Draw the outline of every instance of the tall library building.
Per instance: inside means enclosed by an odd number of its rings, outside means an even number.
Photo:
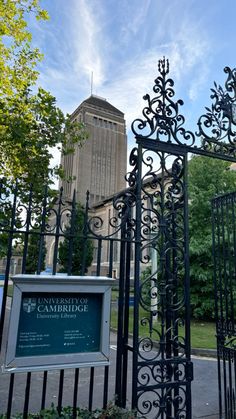
[[[63,166],[67,178],[76,178],[68,184],[65,180],[62,184],[65,195],[71,199],[75,188],[77,200],[83,204],[85,200],[87,189],[90,193],[90,204],[93,205],[101,201],[115,193],[125,188],[126,161],[127,159],[127,141],[124,114],[112,105],[106,99],[93,95],[81,103],[71,116],[72,121],[83,122],[89,135],[82,147],[78,146],[73,154],[62,157],[61,164]]]
[[[74,153],[70,155],[62,156],[61,164],[65,172],[66,178],[73,178],[71,182],[62,181],[60,184],[63,188],[65,198],[71,200],[75,189],[76,193],[76,201],[85,206],[86,192],[89,191],[89,197],[90,217],[94,217],[102,220],[101,226],[100,230],[96,229],[96,234],[101,234],[101,236],[107,236],[111,234],[111,225],[110,220],[116,217],[117,213],[113,206],[113,198],[117,193],[126,188],[125,176],[127,171],[127,140],[124,114],[105,99],[95,95],[91,95],[90,97],[81,103],[71,116],[72,121],[84,122],[88,134],[88,138],[81,147],[77,146]],[[100,275],[108,275],[109,257],[109,241],[103,241],[101,256]],[[113,259],[113,264],[114,268],[112,273],[113,277],[117,277],[118,271],[120,252],[119,240],[114,240]],[[97,239],[94,242],[94,261],[88,271],[91,275],[96,275],[97,256]],[[48,252],[47,263],[50,267],[53,251],[53,247]],[[119,232],[113,236],[118,239]]]

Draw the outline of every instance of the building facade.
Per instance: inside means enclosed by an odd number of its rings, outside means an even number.
[[[90,205],[103,200],[107,197],[125,188],[125,178],[127,162],[127,140],[125,122],[123,113],[112,105],[106,99],[93,95],[81,103],[71,116],[72,121],[84,122],[89,137],[81,147],[77,146],[74,153],[66,156],[62,156],[61,164],[64,169],[67,178],[74,178],[73,182],[62,181],[60,186],[63,186],[65,196],[72,198],[73,191],[76,190],[76,200],[84,205],[87,189],[90,193]]]

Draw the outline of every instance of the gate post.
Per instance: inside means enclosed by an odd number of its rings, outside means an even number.
[[[190,356],[190,322],[188,228],[187,163],[187,150],[181,146],[177,137],[180,133],[185,138],[193,138],[192,134],[180,128],[185,118],[178,114],[178,107],[183,101],[173,102],[172,80],[166,77],[169,71],[168,61],[159,61],[160,76],[155,80],[154,91],[158,96],[151,100],[148,94],[144,98],[148,103],[143,112],[144,118],[134,121],[132,127],[138,146],[135,180],[136,202],[135,268],[134,278],[135,292],[133,339],[133,362],[132,407],[136,408],[141,418],[159,417],[163,419],[182,418],[191,419],[191,382],[193,378],[193,367]],[[141,275],[146,265],[151,263],[151,255],[157,256],[156,268],[141,281]],[[158,317],[158,322],[153,321]]]
[[[144,97],[146,104],[142,112],[143,116],[133,122],[132,127],[142,157],[138,155],[138,165],[134,179],[137,194],[136,209],[136,223],[135,288],[136,302],[134,314],[133,363],[133,407],[137,407],[138,413],[142,418],[157,417],[164,419],[191,418],[191,382],[193,378],[193,368],[190,356],[190,287],[189,280],[187,166],[187,152],[195,154],[236,162],[235,130],[236,122],[235,112],[236,104],[236,69],[224,68],[227,78],[224,89],[215,83],[211,91],[212,104],[197,121],[197,131],[186,130],[184,126],[185,119],[178,109],[184,104],[181,99],[174,101],[174,82],[169,76],[169,62],[164,58],[158,62],[159,75],[155,80],[153,90],[156,95],[153,99],[147,93]],[[222,331],[224,340],[230,338],[223,348],[224,382],[229,379],[229,391],[224,390],[225,409],[231,411],[236,399],[231,383],[233,379],[232,370],[230,362],[236,362],[235,351],[232,359],[232,349],[235,345],[234,319],[228,324],[228,318],[221,320],[221,326],[227,324],[227,330]],[[157,254],[157,269],[140,281],[141,266],[151,262],[150,249],[154,249],[153,254]],[[220,273],[220,281],[225,281],[223,285],[227,300],[228,279]],[[157,314],[150,306],[150,301],[154,301],[158,305]],[[158,326],[154,326],[153,318],[158,314]],[[226,273],[227,261],[222,262]],[[230,311],[226,300],[226,314]],[[226,372],[226,360],[229,371],[228,378]],[[182,327],[184,336],[178,331]],[[225,245],[223,237],[222,245]]]
[[[118,314],[117,341],[116,372],[115,392],[116,400],[116,404],[121,407],[125,408],[127,397],[127,385],[128,363],[128,353],[129,347],[128,343],[129,327],[129,307],[130,285],[130,272],[131,250],[131,208],[133,204],[133,197],[128,194],[122,194],[117,197],[118,201],[122,207],[120,216],[121,218],[121,227],[120,232],[121,236],[120,245],[120,260],[119,283]]]
[[[160,152],[160,145],[152,144],[138,137],[138,148],[136,184],[135,286],[135,299],[133,341],[133,362],[132,407],[136,408],[141,418],[158,417],[170,419],[183,417],[191,419],[191,398],[192,364],[190,356],[190,321],[189,276],[188,228],[187,169],[187,155],[166,153],[164,145]],[[150,261],[149,253],[157,255],[157,269],[141,282],[141,267]],[[167,168],[166,162],[167,156],[172,160],[171,169]],[[154,159],[159,165],[159,171],[154,170]],[[151,308],[152,300],[157,307],[157,312]],[[152,247],[156,252],[148,252]],[[158,322],[153,321],[157,314]]]
[[[140,283],[140,268],[141,246],[141,225],[142,211],[141,207],[142,203],[141,193],[142,177],[142,147],[139,143],[137,150],[136,163],[135,189],[136,201],[136,217],[135,240],[135,248],[134,271],[134,303],[133,326],[133,359],[132,382],[132,409],[138,409],[138,358],[139,336],[139,305]]]
[[[229,419],[234,418],[236,411],[236,353],[235,306],[236,284],[235,280],[236,276],[236,223],[235,219],[236,203],[236,192],[235,192],[216,197],[212,201],[212,222],[213,244],[214,279],[215,297],[215,306],[216,326],[217,348],[218,374],[219,406],[219,417]]]

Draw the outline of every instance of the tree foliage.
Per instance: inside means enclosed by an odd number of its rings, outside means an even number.
[[[38,262],[40,259],[40,271],[45,269],[46,247],[45,239],[41,237],[39,233],[35,230],[30,232],[28,245],[26,263],[26,268],[25,273],[30,274],[34,274],[37,272],[38,266]]]
[[[59,262],[62,268],[61,269],[62,272],[69,272],[69,264],[71,267],[71,273],[75,275],[81,275],[83,270],[83,264],[86,273],[88,267],[91,265],[93,258],[93,244],[91,240],[86,238],[84,232],[84,227],[85,215],[81,205],[78,204],[75,212],[75,216],[71,218],[69,225],[65,228],[65,236],[64,241],[60,243],[59,250]]]
[[[1,74],[0,85],[0,176],[23,179],[25,183],[33,181],[48,182],[53,172],[63,174],[60,168],[49,169],[49,163],[52,156],[51,148],[57,146],[64,154],[73,151],[75,143],[82,143],[86,137],[86,133],[83,124],[71,123],[69,116],[65,116],[61,110],[57,107],[55,98],[41,87],[35,88],[38,76],[37,66],[42,57],[38,49],[32,47],[32,37],[27,24],[28,19],[45,20],[49,18],[46,11],[40,8],[38,0],[0,0],[0,70]],[[34,93],[32,90],[34,85]]]
[[[214,314],[214,296],[213,273],[212,248],[212,233],[211,210],[211,200],[220,194],[236,190],[236,173],[230,169],[230,163],[216,159],[196,156],[189,161],[189,223],[190,245],[190,269],[191,291],[191,303],[193,316],[197,318],[213,318]]]

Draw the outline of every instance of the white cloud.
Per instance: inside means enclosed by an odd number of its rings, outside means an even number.
[[[74,55],[74,59],[73,64],[74,68],[74,72],[80,73],[87,76],[89,81],[91,76],[91,72],[93,72],[94,81],[97,85],[101,85],[103,83],[105,76],[105,72],[104,68],[106,63],[103,52],[103,48],[105,41],[102,30],[102,23],[99,17],[101,17],[98,11],[100,7],[96,7],[92,2],[88,2],[85,0],[74,1],[73,10],[73,14],[71,32]]]
[[[41,78],[42,84],[58,97],[60,106],[65,110],[71,112],[90,94],[90,81],[92,71],[94,82],[94,93],[105,97],[115,106],[125,113],[128,132],[133,120],[142,115],[142,110],[147,103],[143,100],[143,94],[148,93],[153,96],[152,88],[158,73],[157,65],[159,59],[165,55],[170,61],[170,75],[175,81],[176,100],[182,97],[181,89],[185,88],[185,94],[191,101],[196,99],[203,85],[208,74],[210,44],[201,22],[190,20],[188,9],[179,10],[179,1],[167,4],[163,1],[162,8],[158,8],[158,15],[154,16],[156,8],[156,4],[150,0],[131,2],[127,0],[122,2],[124,20],[115,18],[119,8],[112,10],[107,7],[108,2],[99,0],[70,0],[70,13],[65,5],[64,36],[60,39],[52,34],[56,51],[56,61],[49,60],[42,69]],[[118,21],[123,23],[112,33],[113,28],[109,27],[108,21],[117,25]],[[117,58],[117,51],[122,55],[122,61]]]
[[[200,71],[192,80],[191,86],[188,92],[189,97],[191,101],[195,101],[198,97],[199,93],[202,89],[205,84],[207,78],[209,74],[209,66],[203,64]]]
[[[197,44],[196,40],[186,37],[178,41],[152,48],[145,52],[140,56],[132,57],[121,67],[119,76],[115,80],[111,79],[109,83],[101,88],[102,95],[112,102],[116,106],[122,110],[125,114],[128,129],[133,120],[139,116],[146,103],[143,99],[144,94],[149,93],[152,98],[155,94],[152,91],[154,80],[158,75],[158,67],[157,69],[158,60],[164,55],[170,60],[170,77],[174,79],[175,83],[174,91],[177,91],[176,100],[179,99],[178,92],[178,85],[181,86],[190,75],[195,74],[195,80],[191,85],[189,96],[192,100],[196,97],[198,90],[204,82],[207,72],[206,54],[208,50],[205,48],[200,48],[201,41]]]
[[[62,30],[57,22],[52,21],[52,26],[49,25],[47,37],[44,47],[45,59],[40,67],[40,83],[58,97],[60,106],[62,102],[66,111],[72,111],[71,104],[68,98],[69,91],[72,104],[77,99],[76,107],[78,103],[90,94],[90,90],[91,76],[93,71],[94,85],[98,87],[103,84],[106,74],[105,70],[107,61],[106,52],[106,46],[108,42],[106,35],[103,30],[103,11],[101,7],[96,7],[96,0],[89,2],[85,0],[71,0],[70,5],[70,14],[67,5],[61,3],[63,12],[62,13],[64,20],[60,23],[64,25],[62,34]],[[62,95],[66,96],[66,101],[62,99]]]
[[[152,89],[153,81],[157,74],[157,61],[165,54],[170,60],[171,75],[180,86],[183,79],[193,77],[194,81],[189,87],[189,96],[193,101],[207,76],[207,58],[209,51],[209,47],[199,22],[192,22],[184,9],[182,19],[178,24],[176,10],[180,8],[178,2],[167,5],[163,2],[162,9],[158,9],[159,18],[155,26],[150,22],[152,33],[147,45],[143,39],[137,42],[140,32],[145,34],[150,29],[148,24],[157,7],[151,8],[151,0],[131,3],[126,0],[122,2],[124,25],[113,34],[107,31],[107,21],[111,12],[118,13],[118,5],[116,10],[108,10],[107,1],[89,0],[70,0],[70,13],[66,10],[64,36],[60,39],[54,41],[54,46],[57,50],[57,61],[47,63],[42,69],[41,79],[44,85],[56,95],[67,111],[72,111],[75,102],[78,103],[90,94],[90,85],[91,75],[93,71],[94,93],[105,96],[113,103],[119,105],[120,109],[125,111],[128,125],[140,111],[142,98],[146,91]],[[117,50],[122,43],[122,34],[125,30],[129,36],[127,52],[121,63],[114,53],[113,44],[116,43]]]
[[[123,23],[121,27],[121,33],[123,40],[127,43],[130,39],[137,35],[140,30],[145,32],[145,22],[147,22],[149,9],[151,4],[151,0],[146,0],[142,2],[137,3],[129,0],[124,2],[123,11]]]

